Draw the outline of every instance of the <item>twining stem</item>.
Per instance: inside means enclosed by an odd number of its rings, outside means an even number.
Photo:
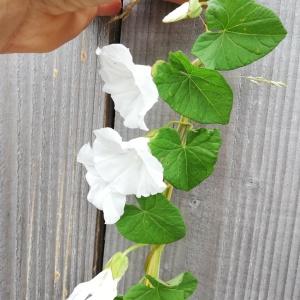
[[[166,189],[164,193],[167,199],[170,200],[171,200],[173,191],[174,189],[173,185],[169,184],[168,184]]]
[[[129,4],[126,6],[121,14],[112,18],[109,23],[111,23],[120,20],[125,20],[130,14],[135,6],[139,4],[141,0],[131,0]]]
[[[166,246],[167,245],[153,245],[151,248],[150,252],[147,257],[145,264],[145,273],[155,278],[159,278],[160,267],[161,259],[163,253]],[[182,145],[186,144],[187,135],[189,128],[190,130],[191,125],[188,118],[181,116],[180,120],[178,123],[177,131],[180,137],[180,138]],[[166,190],[165,193],[166,198],[171,201],[173,193],[174,188],[169,182]],[[151,286],[151,283],[146,278],[145,283],[147,286]]]
[[[151,248],[151,250],[146,260],[145,267],[145,273],[155,278],[159,278],[160,267],[162,254],[164,250],[165,246],[166,245],[153,245]],[[151,285],[149,281],[146,278],[145,283],[145,284],[149,286]]]
[[[177,130],[179,134],[182,145],[186,145],[187,133],[190,126],[186,124],[189,124],[189,119],[185,117],[181,116],[179,125]]]

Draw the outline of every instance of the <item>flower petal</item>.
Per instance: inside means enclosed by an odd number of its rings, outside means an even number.
[[[123,45],[121,44],[111,44],[107,46],[105,46],[101,49],[98,47],[97,51],[96,49],[96,54],[101,56],[101,55],[105,57],[109,57],[109,59],[108,63],[112,63],[117,65],[120,63],[128,66],[129,67],[133,65],[134,65],[132,56],[129,49]]]
[[[104,214],[105,224],[115,224],[120,218],[124,213],[124,209],[126,201],[126,196],[115,191],[111,188],[110,184],[102,180],[100,176],[96,176],[89,172],[86,176],[88,182],[90,186],[90,190],[87,197],[88,201],[94,205],[94,206],[100,210],[103,210]]]
[[[118,281],[114,280],[111,269],[106,269],[91,280],[87,282],[81,283],[77,286],[67,300],[83,300],[90,299],[113,300],[117,295],[117,287]]]
[[[138,185],[135,193],[138,198],[142,196],[146,197],[154,194],[161,193],[166,189],[166,185],[163,180],[163,174],[164,170],[162,165],[157,158],[152,155],[148,145],[150,139],[146,138],[138,138],[132,140],[128,142],[128,146],[136,151],[139,157],[142,161],[144,168],[140,169],[139,180],[139,185]]]
[[[166,16],[163,20],[164,23],[170,23],[179,21],[184,20],[190,18],[195,18],[199,17],[202,11],[202,7],[199,1],[200,0],[191,0],[188,2],[186,2],[181,5],[174,10]]]
[[[170,23],[175,22],[186,19],[188,16],[189,6],[189,2],[185,2],[170,13],[166,16],[164,17],[163,22],[166,23]]]
[[[77,157],[77,162],[81,163],[85,166],[87,170],[92,169],[94,169],[93,155],[93,151],[90,145],[91,144],[85,144],[80,150]]]
[[[104,212],[104,217],[106,224],[113,224],[117,222],[124,213],[124,208],[126,200],[126,196],[117,192],[113,190],[108,182],[104,181],[97,171],[95,167],[94,160],[94,151],[88,143],[81,148],[77,158],[78,162],[83,163],[88,171],[86,175],[86,179],[90,187],[90,190],[87,197],[88,201],[94,205],[95,207]],[[108,142],[104,143],[100,146],[107,146],[106,151],[110,152],[110,146],[115,150],[118,145],[120,146],[122,141],[120,136],[113,130],[107,127],[106,130],[101,131],[101,137]],[[109,134],[109,139],[105,138]],[[95,131],[97,137],[97,131]],[[120,147],[120,151],[122,150]]]
[[[99,47],[98,46],[95,52],[97,56],[98,54],[98,57],[101,53],[101,48]]]
[[[115,108],[121,115],[124,119],[124,125],[129,128],[139,128],[143,130],[148,130],[144,120],[146,114],[158,100],[158,92],[151,75],[151,66],[135,65],[133,62],[129,49],[122,45],[118,44],[114,44],[103,47],[100,52],[101,64],[100,74],[105,83],[103,89],[106,93],[110,93],[115,104]]]
[[[111,152],[120,153],[123,151],[122,146],[122,139],[118,132],[114,130],[111,128],[101,128],[103,129],[95,130],[94,132],[94,136],[95,134],[96,138],[93,144],[93,148],[94,154],[95,156],[99,155],[108,154]]]
[[[124,213],[124,210],[126,202],[126,196],[123,195],[119,193],[111,193],[111,198],[106,198],[103,202],[103,210],[104,214],[105,224],[114,224],[119,221],[119,220]]]

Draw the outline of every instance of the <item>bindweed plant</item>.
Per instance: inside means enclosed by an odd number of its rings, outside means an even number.
[[[200,184],[212,174],[217,161],[222,141],[220,129],[201,128],[201,124],[229,124],[233,102],[233,91],[220,71],[231,70],[250,64],[271,52],[286,37],[286,31],[280,20],[274,12],[253,0],[212,0],[206,1],[190,0],[179,7],[164,18],[163,22],[175,22],[193,18],[200,18],[205,24],[206,31],[196,40],[190,53],[196,57],[192,62],[187,55],[180,51],[170,53],[167,61],[157,61],[152,67],[134,64],[131,54],[125,46],[118,44],[109,45],[97,50],[101,64],[100,73],[104,82],[104,91],[110,94],[115,104],[115,109],[124,118],[124,126],[148,131],[145,136],[125,142],[116,131],[110,128],[95,130],[95,139],[92,145],[87,144],[82,147],[77,160],[87,168],[86,178],[90,188],[88,200],[99,209],[103,211],[106,224],[115,224],[120,234],[126,239],[133,242],[132,246],[125,251],[116,253],[106,265],[103,272],[90,281],[77,286],[69,298],[79,300],[91,299],[112,300],[182,300],[190,298],[197,288],[197,279],[188,270],[167,281],[160,278],[160,262],[166,245],[184,238],[186,231],[185,223],[179,210],[171,201],[174,188],[188,192]],[[122,296],[118,296],[117,285],[120,279],[125,275],[130,261],[127,255],[142,247],[149,247],[149,253],[145,260],[145,273],[141,275],[141,280]],[[159,97],[181,116],[179,120],[171,121],[161,128],[149,131],[144,119],[146,114],[158,100]],[[136,195],[136,204],[126,206],[126,198],[130,195]],[[275,83],[260,77],[249,77],[252,82]]]

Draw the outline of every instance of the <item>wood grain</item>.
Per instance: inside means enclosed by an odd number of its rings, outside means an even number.
[[[288,37],[273,54],[249,67],[225,74],[235,90],[235,105],[230,126],[222,127],[224,143],[217,169],[213,176],[190,194],[177,192],[174,201],[182,209],[189,228],[186,239],[167,248],[162,267],[162,277],[168,279],[185,270],[191,270],[199,277],[200,285],[194,300],[300,300],[300,142],[299,63],[300,41],[300,4],[296,0],[262,1],[279,13],[290,33]],[[86,202],[87,187],[83,169],[75,161],[80,146],[92,138],[92,130],[104,124],[104,113],[112,117],[110,108],[105,103],[94,54],[96,46],[112,41],[104,24],[98,21],[77,39],[59,50],[47,55],[13,55],[0,57],[0,231],[0,299],[63,299],[76,284],[92,277],[94,249],[102,246],[95,243],[96,210]],[[143,0],[133,13],[122,25],[121,41],[130,47],[137,63],[151,64],[158,58],[166,59],[167,51],[181,49],[188,52],[194,38],[202,31],[201,24],[189,22],[178,25],[163,25],[160,20],[174,6],[155,0]],[[162,101],[148,115],[147,122],[150,127],[158,127],[176,116]],[[123,240],[112,227],[107,227],[105,261],[115,252],[126,248],[129,243]],[[133,259],[127,276],[120,286],[122,290],[141,278],[145,250],[139,250],[139,257]],[[266,86],[257,86],[240,77],[240,75],[262,76],[287,82],[288,88],[282,89]],[[127,139],[140,135],[140,131],[126,130],[118,113],[115,122],[116,129]]]
[[[84,170],[76,161],[77,152],[82,145],[91,140],[92,129],[103,126],[104,99],[101,89],[101,82],[98,74],[95,50],[98,44],[108,44],[107,19],[93,23],[81,36],[53,53],[40,55],[1,55],[0,60],[0,197],[1,204],[0,217],[0,299],[64,299],[75,284],[92,277],[95,233],[96,209],[86,201],[87,186],[84,177]]]
[[[261,1],[279,13],[289,32],[287,39],[269,56],[248,67],[225,74],[235,91],[235,104],[230,125],[222,128],[224,142],[220,159],[214,175],[190,194],[176,192],[175,201],[182,210],[190,230],[185,240],[167,248],[162,267],[162,277],[168,279],[185,270],[193,271],[199,278],[199,289],[192,299],[199,300],[300,300],[300,209],[299,205],[300,197],[300,104],[299,100],[300,80],[299,54],[300,50],[300,2],[295,0],[285,1]],[[188,52],[194,39],[202,29],[198,23],[185,22],[180,25],[161,25],[161,18],[172,9],[171,5],[155,0],[144,0],[123,24],[121,38],[122,42],[132,50],[135,62],[145,64],[151,64],[158,58],[165,59],[169,50],[183,49]],[[148,114],[147,123],[150,127],[158,127],[176,116],[161,102]],[[107,227],[105,261],[115,252],[127,247],[128,243],[118,235],[114,227]],[[145,250],[140,250],[138,258],[132,259],[129,273],[121,284],[122,290],[141,278]],[[262,76],[289,83],[287,89],[255,85],[240,77],[240,75]],[[138,136],[141,132],[124,129],[121,118],[117,114],[116,127],[125,139]]]

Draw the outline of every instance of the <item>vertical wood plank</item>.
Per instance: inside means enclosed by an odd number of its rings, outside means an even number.
[[[289,32],[288,38],[269,56],[248,67],[225,73],[235,91],[235,104],[230,125],[222,128],[224,143],[215,174],[190,194],[176,192],[175,201],[181,208],[189,227],[189,231],[185,240],[167,248],[162,267],[162,277],[168,279],[185,270],[191,270],[200,278],[199,289],[192,299],[211,300],[239,300],[243,299],[256,300],[297,300],[300,296],[300,226],[300,144],[300,109],[299,96],[300,7],[299,0],[279,1],[263,0],[262,2],[279,13]],[[189,50],[193,40],[201,30],[199,24],[188,22],[177,25],[163,25],[160,20],[172,7],[159,1],[145,0],[138,6],[127,20],[123,22],[121,40],[127,46],[131,48],[135,61],[144,64],[151,64],[158,58],[165,59],[169,50]],[[109,226],[107,230],[105,252],[106,261],[115,252],[127,247],[129,243],[119,236],[114,227]],[[160,103],[152,110],[147,119],[147,124],[151,127],[159,127],[175,116],[166,105]],[[121,285],[121,290],[140,280],[145,253],[140,249],[139,256],[132,261],[129,272]],[[268,86],[257,86],[241,78],[240,75],[262,76],[289,83],[287,90]],[[141,132],[128,130],[123,127],[121,118],[117,115],[115,128],[127,139],[138,136]]]
[[[96,46],[108,43],[107,19],[94,22],[80,37],[54,52],[42,55],[0,55],[0,199],[1,203],[0,218],[0,299],[64,299],[75,284],[91,278],[93,262],[95,233],[96,209],[86,202],[87,189],[83,168],[76,163],[76,156],[81,146],[90,140],[92,129],[103,126],[104,96],[101,91],[101,84],[97,69],[97,62],[95,52]]]

